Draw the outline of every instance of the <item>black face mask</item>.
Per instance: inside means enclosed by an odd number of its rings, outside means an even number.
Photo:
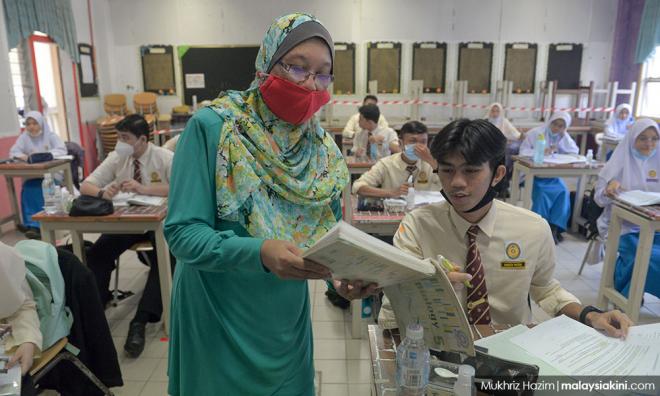
[[[489,188],[484,196],[477,205],[472,208],[462,213],[470,213],[479,210],[493,201],[497,195],[497,191],[493,185],[492,187],[492,183],[495,177],[495,173],[494,172],[489,184]],[[443,190],[439,191],[447,201],[452,207],[451,201]]]

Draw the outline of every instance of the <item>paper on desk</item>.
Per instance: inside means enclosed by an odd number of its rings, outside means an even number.
[[[656,192],[643,191],[639,190],[632,190],[630,191],[621,192],[618,196],[619,199],[624,201],[632,205],[639,206],[644,206],[660,204],[660,193]]]
[[[61,155],[59,156],[54,156],[54,159],[59,160],[72,160],[74,159],[73,155]]]
[[[444,202],[445,200],[441,193],[439,191],[435,191],[415,190],[415,205],[416,207],[425,205],[430,204]]]
[[[7,373],[0,373],[0,390],[4,391],[9,392],[8,394],[12,395],[11,391],[19,391],[15,394],[20,396],[21,382],[21,369],[20,365],[16,365],[7,371]]]
[[[651,344],[648,339],[658,336],[658,329],[641,326],[633,332],[633,338],[629,340],[623,340],[609,337],[588,326],[562,315],[542,323],[530,330],[511,339],[513,343],[524,349],[527,353],[540,358],[559,371],[572,376],[619,376],[642,375],[660,375],[660,363],[657,358],[660,354],[660,343]]]
[[[499,358],[523,363],[537,365],[539,368],[539,376],[560,376],[565,374],[536,356],[532,355],[523,348],[515,344],[510,340],[514,337],[529,331],[528,327],[524,325],[519,325],[512,328],[494,335],[479,339],[475,342],[475,346],[483,347],[488,349],[488,354]]]
[[[119,192],[112,198],[113,206],[116,207],[122,207],[129,206],[128,200],[134,197],[134,193],[123,192]]]
[[[580,155],[566,154],[552,154],[552,155],[544,157],[544,163],[549,164],[563,164],[582,163],[586,163],[586,157]]]

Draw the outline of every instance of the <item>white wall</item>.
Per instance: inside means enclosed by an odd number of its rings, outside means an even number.
[[[4,8],[0,7],[0,138],[8,136],[18,135],[19,131],[19,126],[14,95],[9,63],[7,38],[4,14]]]
[[[592,79],[601,88],[607,83],[618,0],[405,0],[280,0],[268,2],[252,0],[95,0],[108,12],[94,19],[96,40],[96,26],[105,17],[109,18],[105,44],[109,49],[106,63],[97,55],[97,65],[108,65],[109,72],[101,75],[102,93],[115,92],[130,94],[143,90],[139,47],[146,44],[193,45],[224,45],[259,44],[268,25],[278,16],[294,11],[305,11],[316,15],[327,27],[336,41],[346,41],[358,44],[357,65],[358,95],[347,97],[361,99],[366,90],[366,41],[395,40],[403,43],[402,92],[407,93],[412,67],[412,43],[416,41],[443,41],[448,43],[447,76],[449,90],[457,74],[457,43],[464,41],[487,41],[495,43],[493,66],[493,82],[503,78],[504,43],[519,41],[539,43],[539,51],[536,75],[539,81],[545,79],[548,47],[549,43],[572,42],[584,44],[581,78],[585,85]],[[158,102],[162,113],[181,102],[180,97],[160,97]],[[448,116],[449,110],[423,109],[423,113],[430,121]],[[383,107],[384,113],[392,118],[403,117],[408,110],[403,107]],[[515,95],[514,105],[533,105],[534,95]],[[485,104],[490,100],[489,95],[469,95],[468,102]],[[342,117],[356,111],[353,107],[336,108],[335,113]],[[175,64],[178,94],[182,94],[178,60]],[[450,95],[427,95],[432,99],[450,101]],[[482,110],[466,111],[465,116],[482,116]],[[400,98],[396,95],[381,95],[382,98]],[[87,0],[72,0],[77,4]],[[513,114],[524,118],[528,114]]]

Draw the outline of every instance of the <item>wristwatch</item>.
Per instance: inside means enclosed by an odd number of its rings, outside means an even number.
[[[583,324],[587,325],[586,320],[587,315],[592,312],[603,313],[603,311],[593,306],[589,305],[589,306],[584,307],[579,316],[579,322],[583,323]]]
[[[103,196],[105,192],[105,191],[106,190],[102,189],[97,193],[97,197],[99,198],[103,198]]]

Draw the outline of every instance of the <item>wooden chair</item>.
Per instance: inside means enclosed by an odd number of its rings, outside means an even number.
[[[99,389],[105,395],[110,396],[114,395],[76,356],[64,347],[68,344],[68,340],[65,336],[55,344],[43,352],[39,358],[35,360],[29,374],[32,376],[35,386],[38,387],[39,381],[58,364],[62,361],[69,361]]]
[[[143,92],[133,95],[133,102],[134,108],[136,113],[144,115],[147,114],[157,114],[159,113],[157,105],[157,94],[150,92]]]
[[[104,109],[108,115],[127,115],[128,113],[127,103],[126,96],[122,94],[109,94],[104,96]]]
[[[116,265],[116,269],[114,285],[114,289],[112,293],[112,298],[111,302],[112,306],[116,307],[120,301],[135,294],[131,291],[119,291],[119,280],[120,260],[121,259],[117,258],[115,263]],[[146,252],[153,251],[154,249],[150,241],[146,241],[136,243],[130,247],[130,250],[134,251],[144,259],[151,268],[152,263],[150,261]]]

